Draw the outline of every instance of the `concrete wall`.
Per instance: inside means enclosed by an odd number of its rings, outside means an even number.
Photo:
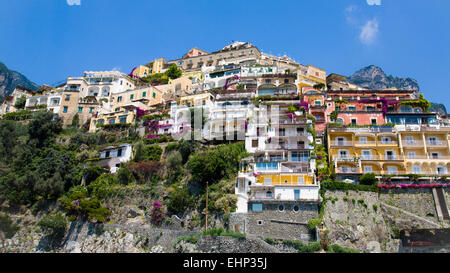
[[[250,211],[246,214],[242,213],[235,213],[230,215],[230,220],[229,225],[230,229],[239,232],[258,236],[263,239],[267,238],[280,239],[296,240],[308,242],[315,240],[314,235],[309,230],[307,224],[310,220],[318,217],[318,203],[286,202],[269,202],[265,201],[263,205],[263,212],[258,212]],[[284,211],[279,211],[279,205],[284,205]],[[299,211],[294,211],[294,206],[298,206]]]

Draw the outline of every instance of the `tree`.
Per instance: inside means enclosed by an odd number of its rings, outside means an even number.
[[[362,175],[359,180],[360,184],[365,185],[375,185],[375,184],[377,181],[374,173],[366,173]]]
[[[318,83],[314,85],[313,88],[317,90],[323,90],[325,88],[325,84],[323,83]]]
[[[338,111],[336,108],[330,115],[331,122],[332,121],[336,121],[338,117],[339,112]]]
[[[0,154],[1,158],[9,158],[14,147],[16,146],[17,142],[17,138],[19,134],[17,130],[16,123],[12,121],[8,120],[2,120],[4,121],[0,121]]]
[[[18,109],[23,109],[25,108],[26,100],[27,99],[26,96],[22,95],[24,96],[22,96],[16,100],[14,107]]]
[[[37,142],[38,147],[42,147],[46,143],[47,143],[50,138],[62,131],[62,126],[61,119],[53,114],[52,112],[40,111],[35,114],[33,118],[28,125],[29,131],[30,140]]]
[[[73,128],[78,129],[79,127],[79,123],[80,121],[78,113],[76,114],[75,114],[72,120],[72,124],[71,124]]]
[[[172,64],[166,72],[165,74],[171,79],[176,79],[182,76],[182,72],[178,67],[176,64]]]
[[[67,221],[64,216],[60,213],[59,213],[55,215],[45,215],[38,223],[38,224],[44,232],[49,238],[50,240],[50,244],[52,247],[56,245],[63,237],[65,234],[67,227]]]

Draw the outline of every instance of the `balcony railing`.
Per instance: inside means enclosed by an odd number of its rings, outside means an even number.
[[[447,142],[441,141],[427,141],[427,145],[430,146],[447,146]]]
[[[363,142],[359,141],[360,142],[355,142],[355,146],[360,146],[358,145],[365,146],[376,146],[377,142],[375,141],[367,141]]]
[[[379,141],[378,144],[381,145],[398,145],[398,142],[396,141]]]
[[[338,168],[337,171],[337,173],[344,174],[359,174],[362,172],[357,168]]]
[[[408,140],[403,140],[403,146],[408,147],[422,147],[424,146],[423,141],[419,141],[413,140],[414,141]]]
[[[351,141],[331,141],[331,146],[343,147],[344,146],[353,146],[353,142]]]

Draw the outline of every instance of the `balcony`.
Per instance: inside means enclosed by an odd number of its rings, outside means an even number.
[[[380,141],[382,142],[378,142],[378,145],[395,146],[399,145],[398,144],[398,142],[396,141]]]
[[[427,146],[434,147],[447,147],[447,142],[441,141],[427,141]]]
[[[355,142],[355,146],[376,146],[377,144],[377,142],[375,141],[367,141],[363,142],[359,141],[361,142]]]
[[[338,147],[349,147],[354,146],[354,143],[351,141],[331,141],[331,146]]]
[[[422,147],[424,146],[424,142],[423,141],[409,140],[403,140],[403,146],[406,147]]]
[[[338,168],[336,171],[336,173],[341,174],[361,174],[361,170],[360,172],[359,168]]]

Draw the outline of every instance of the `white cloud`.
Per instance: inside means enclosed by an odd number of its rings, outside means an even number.
[[[78,6],[81,5],[81,0],[66,0],[67,4],[71,6],[78,5]]]
[[[374,18],[374,19],[367,21],[365,25],[361,27],[360,40],[363,44],[369,45],[373,43],[376,39],[377,35],[379,31],[379,24],[377,18]]]
[[[372,5],[370,6],[375,5],[380,6],[381,4],[381,0],[366,0],[368,5]]]

